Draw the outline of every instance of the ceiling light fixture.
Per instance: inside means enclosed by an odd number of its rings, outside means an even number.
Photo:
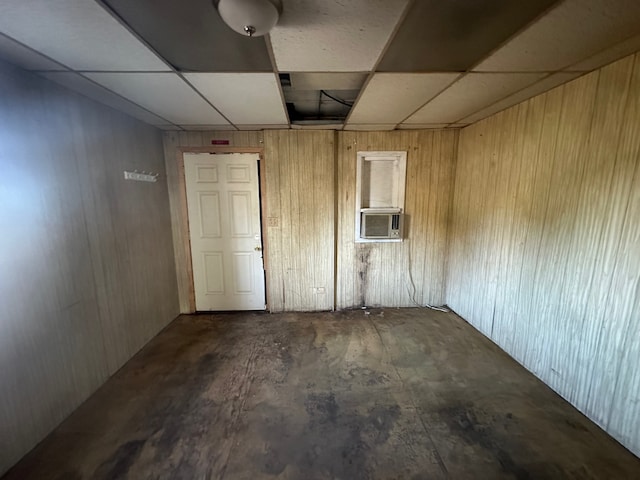
[[[279,0],[219,0],[217,7],[219,13],[224,22],[235,31],[241,34],[251,37],[258,36],[262,36],[268,33],[277,23],[281,12],[281,4]]]

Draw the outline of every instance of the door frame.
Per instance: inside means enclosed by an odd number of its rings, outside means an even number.
[[[184,250],[189,281],[189,308],[191,313],[196,313],[195,290],[193,275],[192,252],[190,238],[190,232],[187,201],[185,171],[183,153],[192,153],[228,154],[239,153],[258,154],[259,192],[259,204],[261,220],[261,237],[263,261],[263,267],[265,286],[265,295],[266,311],[269,311],[269,297],[266,272],[268,267],[267,256],[268,247],[266,235],[266,191],[264,149],[260,147],[236,147],[224,146],[220,147],[206,146],[178,146],[176,150],[176,159],[178,167],[178,177],[182,230],[182,242]]]

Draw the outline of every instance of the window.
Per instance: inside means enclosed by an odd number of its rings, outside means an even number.
[[[355,213],[356,217],[355,240],[359,242],[401,242],[403,237],[402,226],[403,222],[406,175],[406,163],[407,153],[403,151],[388,151],[384,152],[357,152],[356,199]]]

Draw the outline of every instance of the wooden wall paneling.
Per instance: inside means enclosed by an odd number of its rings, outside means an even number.
[[[640,379],[636,366],[640,358],[638,303],[640,273],[638,172],[640,157],[640,77],[637,58],[629,57],[462,130],[457,165],[446,298],[450,306],[637,454],[640,450],[640,410],[636,394]],[[478,192],[478,187],[492,189],[495,193]],[[495,296],[491,292],[491,279],[496,281]],[[476,249],[467,239],[470,235],[476,240]],[[492,313],[487,307],[487,300],[494,302]]]
[[[297,132],[291,136],[283,131],[280,133],[288,138],[288,146],[286,156],[286,163],[282,165],[280,172],[284,181],[283,226],[285,230],[281,230],[287,241],[287,254],[284,258],[283,272],[285,281],[285,310],[292,310],[297,309],[303,305],[308,304],[311,296],[307,291],[310,286],[308,280],[313,271],[307,267],[307,261],[312,252],[313,236],[317,233],[310,231],[313,226],[306,221],[310,218],[302,215],[311,212],[305,204],[305,192],[311,192],[311,185],[301,184],[302,174],[307,167],[305,160],[304,140],[300,137],[309,132]],[[307,241],[302,241],[305,235]]]
[[[355,223],[350,223],[355,207],[356,161],[351,159],[356,157],[357,148],[355,136],[355,132],[343,132],[337,135],[336,161],[337,209],[338,220],[337,218],[336,246],[337,252],[336,265],[336,308],[341,309],[347,305],[356,306],[361,300],[355,298],[356,290],[356,278],[355,258],[360,258],[362,253],[360,249],[364,244],[355,244],[355,248],[348,248],[353,243]],[[352,184],[354,188],[349,188]]]
[[[498,220],[499,196],[505,187],[501,172],[505,170],[500,162],[500,148],[502,144],[496,136],[486,135],[486,149],[488,161],[480,163],[481,172],[477,181],[480,199],[476,206],[477,210],[476,217],[478,231],[483,233],[475,238],[474,247],[479,264],[485,267],[474,271],[475,281],[482,285],[482,293],[474,298],[473,312],[476,317],[485,319],[481,327],[483,333],[490,334],[494,327],[493,322],[495,311],[495,288],[497,264],[495,255],[502,247],[497,238],[497,229],[492,227]],[[494,117],[489,122],[489,128],[493,128],[491,124],[499,121],[501,117]],[[505,111],[501,116],[508,115]],[[502,178],[502,183],[498,180]]]
[[[335,207],[336,203],[335,192],[335,132],[327,131],[320,135],[314,135],[312,144],[308,143],[305,157],[310,159],[312,168],[307,169],[309,185],[319,184],[319,188],[313,188],[313,194],[312,211],[317,211],[317,215],[312,215],[314,226],[313,231],[317,233],[313,237],[314,245],[313,267],[315,271],[316,287],[323,287],[325,293],[318,293],[314,295],[314,310],[331,310],[335,308],[334,302],[335,266]],[[323,152],[323,161],[316,161],[314,152]],[[332,235],[317,234],[329,230]]]
[[[513,109],[505,111],[504,120],[509,127],[503,132],[506,140],[501,142],[500,155],[498,159],[501,175],[497,180],[500,195],[498,211],[499,215],[496,221],[498,225],[505,225],[504,229],[496,228],[497,240],[501,250],[496,251],[493,256],[497,266],[494,282],[494,301],[492,317],[492,332],[509,330],[508,318],[512,316],[514,312],[512,300],[507,294],[506,286],[514,280],[511,275],[511,260],[516,253],[517,245],[513,241],[520,223],[515,216],[517,198],[522,167],[522,152],[525,142],[526,135],[517,136],[517,132],[526,126],[528,104],[524,103]]]
[[[281,196],[271,192],[280,192],[282,188],[280,182],[280,166],[281,158],[277,153],[283,148],[280,144],[282,140],[280,136],[268,135],[269,139],[265,144],[265,158],[270,159],[264,163],[264,171],[266,191],[261,194],[267,198],[266,208],[267,226],[265,233],[269,239],[268,251],[266,251],[268,267],[266,273],[267,291],[269,308],[273,311],[282,311],[284,307],[284,284],[282,274],[279,267],[282,263],[283,248],[281,230]]]
[[[455,164],[455,171],[454,188],[447,240],[448,244],[446,252],[447,260],[447,268],[446,301],[450,306],[455,304],[457,313],[467,319],[471,318],[468,303],[464,300],[471,298],[463,294],[465,283],[470,277],[465,275],[470,239],[468,224],[469,218],[469,198],[472,190],[467,185],[465,179],[469,179],[472,163],[469,159],[470,155],[467,151],[476,140],[478,134],[476,129],[471,130],[467,128],[462,130],[457,147],[457,160]]]
[[[412,212],[412,219],[407,223],[408,231],[413,230],[415,239],[422,239],[430,245],[436,245],[438,233],[437,228],[429,228],[428,222],[419,222],[417,216],[422,214],[430,218],[435,214],[433,206],[437,205],[438,190],[429,188],[425,195],[416,194],[425,184],[432,185],[439,166],[439,162],[419,162],[415,167],[407,170],[407,179],[406,192],[413,193],[405,197],[405,208],[407,212]],[[399,293],[406,289],[412,303],[423,305],[430,302],[422,285],[422,278],[438,278],[437,266],[431,264],[430,249],[420,248],[419,242],[414,242],[409,239],[405,249],[407,253],[406,264],[406,276]],[[417,141],[421,147],[431,152],[436,159],[440,156],[439,139],[434,135],[423,135],[418,135]],[[408,153],[417,152],[419,148],[414,145]],[[401,303],[401,297],[397,297],[393,304]],[[405,143],[411,142],[405,139]]]
[[[585,146],[588,140],[591,124],[591,119],[598,80],[597,74],[583,77],[575,81],[571,88],[565,89],[563,95],[558,134],[553,154],[555,158],[552,175],[548,186],[549,198],[545,214],[540,247],[536,261],[536,271],[533,303],[538,313],[538,333],[529,344],[537,347],[536,362],[536,370],[544,373],[546,382],[554,389],[563,389],[570,380],[570,374],[564,363],[558,355],[559,349],[566,347],[565,329],[572,328],[574,319],[557,315],[567,300],[564,293],[565,283],[565,273],[570,252],[570,246],[579,199],[579,186],[584,174]]]
[[[457,136],[457,131],[399,131],[395,132],[338,132],[338,191],[339,213],[337,246],[338,250],[337,308],[381,305],[391,307],[444,303],[444,268],[447,243],[448,215],[451,197]],[[408,152],[405,209],[408,218],[405,241],[401,243],[356,243],[354,239],[356,152],[366,151],[397,150]]]
[[[269,236],[267,240],[270,248],[268,252],[270,304],[271,311],[333,310],[334,286],[334,134],[330,131],[265,131],[265,149],[268,154],[266,171],[267,179],[267,216],[277,222],[278,226],[268,228]],[[324,293],[315,293],[317,287],[324,288]]]
[[[598,241],[589,257],[593,265],[590,292],[585,298],[585,328],[583,337],[577,346],[575,362],[582,363],[589,359],[594,367],[579,370],[580,388],[576,389],[576,397],[586,404],[587,413],[598,416],[601,422],[633,445],[639,445],[637,432],[640,419],[640,409],[628,407],[634,403],[634,387],[640,382],[636,367],[638,360],[637,338],[640,331],[637,305],[640,264],[638,221],[639,200],[638,177],[640,145],[637,129],[640,124],[640,61],[631,57],[603,70],[599,100],[599,122],[605,136],[595,136],[590,147],[598,154],[585,195],[593,203],[600,205],[598,218],[585,217],[591,223],[599,222]],[[636,431],[632,431],[629,425],[635,425]]]
[[[453,206],[460,209],[461,215],[455,219],[451,240],[454,246],[453,252],[460,252],[460,260],[451,274],[460,280],[460,286],[454,290],[453,286],[449,289],[453,295],[446,300],[452,305],[456,305],[456,312],[467,318],[477,318],[475,314],[476,305],[483,295],[469,296],[465,292],[473,287],[483,289],[484,285],[480,280],[478,271],[472,267],[479,264],[478,258],[481,254],[480,247],[484,239],[479,234],[481,225],[484,220],[482,206],[487,195],[487,176],[483,172],[489,162],[481,162],[473,161],[476,151],[485,151],[489,149],[491,140],[487,133],[486,123],[473,131],[463,130],[463,138],[467,135],[474,135],[474,148],[470,148],[470,142],[463,142],[460,147],[457,167],[456,200],[462,204]],[[475,324],[477,328],[484,332],[489,328],[485,325]],[[482,320],[489,322],[486,318]]]
[[[531,205],[527,221],[527,232],[524,240],[522,260],[521,264],[516,266],[520,271],[516,309],[516,315],[512,320],[514,356],[519,359],[535,373],[541,374],[535,363],[541,343],[531,341],[539,336],[540,320],[538,315],[531,317],[531,312],[536,311],[537,305],[535,296],[537,264],[540,252],[545,217],[549,200],[549,185],[553,176],[554,162],[554,151],[558,135],[564,87],[560,87],[538,98],[544,100],[544,112],[542,116],[534,116],[529,119],[533,122],[540,122],[540,135],[534,148],[525,151],[537,155],[533,158],[525,158],[523,162],[536,161],[536,168],[531,189],[531,197],[524,197],[524,206]],[[528,318],[526,322],[517,320],[521,318]],[[538,102],[534,98],[530,103]],[[530,181],[527,178],[521,181]]]
[[[621,203],[621,198],[611,190],[613,177],[618,161],[617,149],[620,142],[629,90],[629,82],[634,60],[630,58],[600,72],[589,137],[583,156],[584,172],[578,193],[579,197],[566,269],[564,273],[565,283],[564,294],[568,308],[576,319],[583,319],[578,324],[570,327],[561,354],[572,359],[569,365],[576,365],[570,370],[571,379],[565,394],[570,401],[584,405],[587,397],[579,386],[585,376],[597,377],[599,381],[591,382],[592,398],[598,398],[602,406],[589,413],[594,417],[609,410],[604,404],[610,403],[613,389],[601,389],[611,371],[609,367],[601,368],[601,364],[594,362],[593,352],[597,346],[592,343],[597,339],[608,308],[604,306],[611,281],[609,273],[602,269],[603,262],[611,264],[607,259],[615,256],[620,232],[622,217],[613,215],[612,206]],[[624,199],[628,197],[630,178],[619,178],[615,190],[622,190]],[[611,242],[603,243],[610,233],[615,235]],[[620,317],[614,317],[611,321],[615,324]]]
[[[433,177],[441,189],[437,190],[430,190],[430,202],[433,214],[437,219],[436,228],[426,230],[432,234],[430,244],[438,247],[430,250],[430,261],[424,265],[423,278],[440,278],[440,286],[437,293],[425,288],[423,291],[422,304],[438,305],[446,302],[446,277],[448,273],[447,264],[449,260],[448,252],[449,246],[449,236],[451,225],[451,214],[453,203],[453,197],[459,137],[459,130],[454,130],[453,139],[449,139],[449,132],[436,132],[434,155],[441,160],[437,164],[436,169],[438,173]],[[449,195],[449,202],[442,202],[441,195]],[[453,160],[448,160],[451,155]],[[422,135],[426,136],[427,131]],[[444,256],[444,262],[441,261]]]
[[[509,181],[515,188],[511,205],[511,215],[510,220],[511,234],[507,242],[509,251],[506,255],[506,260],[502,259],[502,268],[499,278],[505,279],[499,283],[496,299],[497,308],[495,321],[499,323],[500,327],[495,333],[496,337],[505,345],[509,345],[512,350],[516,351],[513,347],[516,329],[513,319],[518,317],[518,307],[522,272],[520,268],[525,251],[525,247],[529,234],[529,229],[534,178],[538,162],[538,149],[542,128],[541,118],[544,113],[545,97],[537,97],[531,101],[523,103],[518,106],[518,124],[514,132],[523,131],[522,136],[515,135],[515,141],[520,142],[513,154],[514,163]],[[522,362],[522,357],[517,359]]]
[[[599,345],[595,360],[617,356],[617,364],[613,365],[615,373],[609,378],[615,381],[608,384],[607,388],[612,388],[612,402],[607,406],[609,410],[605,428],[637,454],[640,452],[640,408],[638,408],[638,392],[640,392],[640,374],[637,367],[640,363],[640,282],[637,275],[640,270],[640,226],[637,220],[640,216],[640,162],[636,161],[631,190],[624,219],[624,223],[614,270],[615,274],[609,290],[608,302],[614,307],[607,311],[607,316],[617,317],[626,319],[625,325],[616,321],[617,331],[613,332],[614,326],[605,322],[606,328],[602,334],[603,342]],[[640,106],[636,95],[634,102],[635,126],[640,122]],[[640,147],[637,142],[638,136],[627,130],[635,140],[634,151],[628,158],[638,158]],[[635,82],[638,83],[638,61],[636,60]],[[636,87],[633,91],[640,92],[640,88]],[[611,301],[618,298],[626,301]],[[589,403],[587,409],[594,408]]]

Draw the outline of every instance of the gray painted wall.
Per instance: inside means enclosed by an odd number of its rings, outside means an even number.
[[[0,475],[27,452],[179,313],[161,133],[153,128],[5,64],[0,64],[0,386]],[[160,172],[157,184],[124,181],[124,169]]]

